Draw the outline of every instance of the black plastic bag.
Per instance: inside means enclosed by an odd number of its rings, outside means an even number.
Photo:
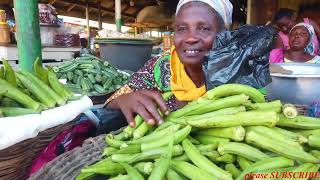
[[[277,32],[275,29],[270,26],[257,26],[245,25],[233,31],[224,31],[217,36],[212,48],[204,62],[203,67],[206,77],[206,85],[207,89],[211,89],[222,84],[231,83],[245,84],[256,88],[260,88],[264,87],[271,82],[271,78],[269,70],[269,54],[272,48]]]
[[[97,115],[100,120],[98,125],[97,128],[96,135],[105,134],[115,131],[127,125],[128,125],[126,119],[121,110],[110,109],[106,108],[100,108],[98,109],[97,110]]]

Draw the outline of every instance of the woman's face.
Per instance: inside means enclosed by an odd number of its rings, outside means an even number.
[[[284,17],[280,19],[276,22],[276,24],[280,30],[286,34],[289,34],[290,30],[292,29],[295,24],[295,22],[294,17]]]
[[[310,39],[309,31],[304,27],[302,26],[297,26],[299,27],[296,27],[290,32],[289,37],[289,45],[291,49],[300,50],[304,49],[308,44]]]
[[[211,48],[215,37],[222,28],[216,13],[208,6],[202,3],[195,3],[191,4],[184,5],[177,15],[174,27],[175,32],[174,35],[174,44],[176,48],[179,57],[182,63],[186,65],[196,65],[202,63],[203,59]]]

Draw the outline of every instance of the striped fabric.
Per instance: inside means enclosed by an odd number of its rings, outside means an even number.
[[[222,18],[225,24],[226,28],[229,28],[232,22],[232,17],[233,7],[229,0],[180,0],[177,7],[176,11],[176,15],[177,15],[182,6],[190,2],[202,2],[207,4],[215,10]]]

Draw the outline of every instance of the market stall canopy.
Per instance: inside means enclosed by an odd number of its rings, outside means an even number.
[[[99,6],[101,1],[101,4],[102,21],[108,23],[114,23],[115,13],[115,0],[40,0],[39,3],[45,3],[53,5],[57,10],[58,14],[61,15],[81,18],[85,19],[85,10],[88,3],[89,8],[90,20],[98,20]],[[169,17],[174,12],[174,8],[179,0],[121,0],[121,10],[122,16],[124,23],[135,23],[138,15],[140,11],[146,7],[151,6],[157,6],[161,5],[165,6],[166,12],[170,14]],[[0,4],[10,4],[11,7],[13,7],[13,0],[5,0],[0,2]],[[168,12],[168,9],[171,9],[171,12]]]
[[[173,20],[173,17],[166,13],[164,4],[161,4],[157,6],[148,6],[141,10],[138,14],[136,20],[136,24],[132,26],[135,26],[140,27],[138,26],[145,27],[158,27],[167,26],[171,24]]]
[[[170,17],[174,14],[179,0],[121,0],[121,7],[122,19],[125,25],[134,27],[143,28],[163,28],[167,30],[170,25],[172,21]],[[101,2],[102,22],[107,23],[115,23],[115,0],[39,0],[40,3],[45,3],[53,5],[57,10],[59,15],[69,16],[74,17],[85,19],[85,10],[88,2],[90,8],[89,10],[90,20],[97,21],[99,12],[99,2]],[[245,7],[247,0],[231,0],[234,6],[234,16],[241,19],[245,19],[246,15],[239,10],[241,9],[245,9]],[[0,0],[0,9],[2,4],[10,4],[11,7],[13,7],[13,0]],[[155,11],[150,11],[151,8]],[[153,17],[154,19],[149,18]]]

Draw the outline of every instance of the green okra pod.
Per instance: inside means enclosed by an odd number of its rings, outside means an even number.
[[[250,97],[251,100],[257,103],[263,103],[265,102],[265,98],[263,94],[261,93],[256,89],[247,85],[237,84],[225,84],[208,91],[207,93],[207,97],[210,99],[218,99],[222,97],[233,95],[244,94]]]
[[[189,140],[185,139],[182,143],[183,147],[184,150],[192,162],[200,168],[204,170],[217,178],[228,179],[232,179],[232,178],[231,174],[225,171],[217,166],[200,153],[200,152]]]

